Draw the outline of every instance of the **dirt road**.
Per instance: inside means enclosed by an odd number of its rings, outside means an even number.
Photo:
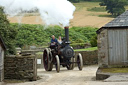
[[[54,71],[48,72],[47,72],[43,69],[38,69],[38,74],[41,78],[40,80],[31,82],[20,83],[4,84],[2,85],[128,85],[128,82],[124,81],[126,82],[112,82],[96,81],[95,79],[96,71],[98,67],[99,66],[94,65],[92,66],[85,66],[83,69],[83,71],[79,71],[77,67],[73,70],[67,71],[67,69],[65,68],[61,68],[61,69],[60,73],[56,73],[55,69],[52,70]]]
[[[45,72],[46,75],[49,76],[49,79],[46,81],[36,85],[86,85],[84,84],[88,82],[86,81],[95,81],[95,75],[97,67],[98,66],[86,66],[88,67],[84,67],[83,71],[79,71],[77,67],[73,70],[66,71],[68,70],[65,68],[61,68],[61,69],[60,73],[56,73],[56,71],[55,70],[51,72]],[[41,74],[41,71],[40,72]]]

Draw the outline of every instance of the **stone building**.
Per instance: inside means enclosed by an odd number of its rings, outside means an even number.
[[[99,66],[102,67],[120,66],[124,66],[128,65],[128,11],[125,12],[107,24],[99,29],[98,31],[97,29],[98,39],[98,54]]]
[[[4,53],[6,48],[2,38],[0,35],[0,83],[4,78]]]

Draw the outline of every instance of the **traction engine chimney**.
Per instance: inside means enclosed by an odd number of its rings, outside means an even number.
[[[67,26],[63,28],[65,28],[65,42],[66,44],[70,44],[69,37],[69,27]]]

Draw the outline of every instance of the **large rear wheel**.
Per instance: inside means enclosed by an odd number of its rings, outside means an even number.
[[[43,61],[44,67],[46,71],[50,71],[50,64],[51,64],[49,60],[49,51],[47,47],[44,51],[43,56]]]
[[[52,71],[53,67],[53,61],[52,63],[53,58],[50,48],[49,51],[49,58],[50,66],[48,71]]]
[[[60,68],[60,63],[59,56],[57,54],[55,57],[56,61],[55,65],[56,69],[56,70],[59,74]]]
[[[82,70],[83,66],[83,62],[82,55],[79,53],[77,57],[77,62],[79,70]]]

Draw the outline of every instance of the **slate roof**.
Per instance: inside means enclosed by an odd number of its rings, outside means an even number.
[[[110,22],[106,24],[106,25],[102,27],[98,30],[97,31],[98,35],[100,32],[101,31],[104,29],[113,28],[124,28],[128,27],[128,10],[122,14],[114,19]]]
[[[6,47],[4,42],[0,34],[0,43],[1,43],[3,48],[6,50]]]
[[[104,26],[102,27],[124,27],[128,26],[128,11],[125,12],[110,22]]]

